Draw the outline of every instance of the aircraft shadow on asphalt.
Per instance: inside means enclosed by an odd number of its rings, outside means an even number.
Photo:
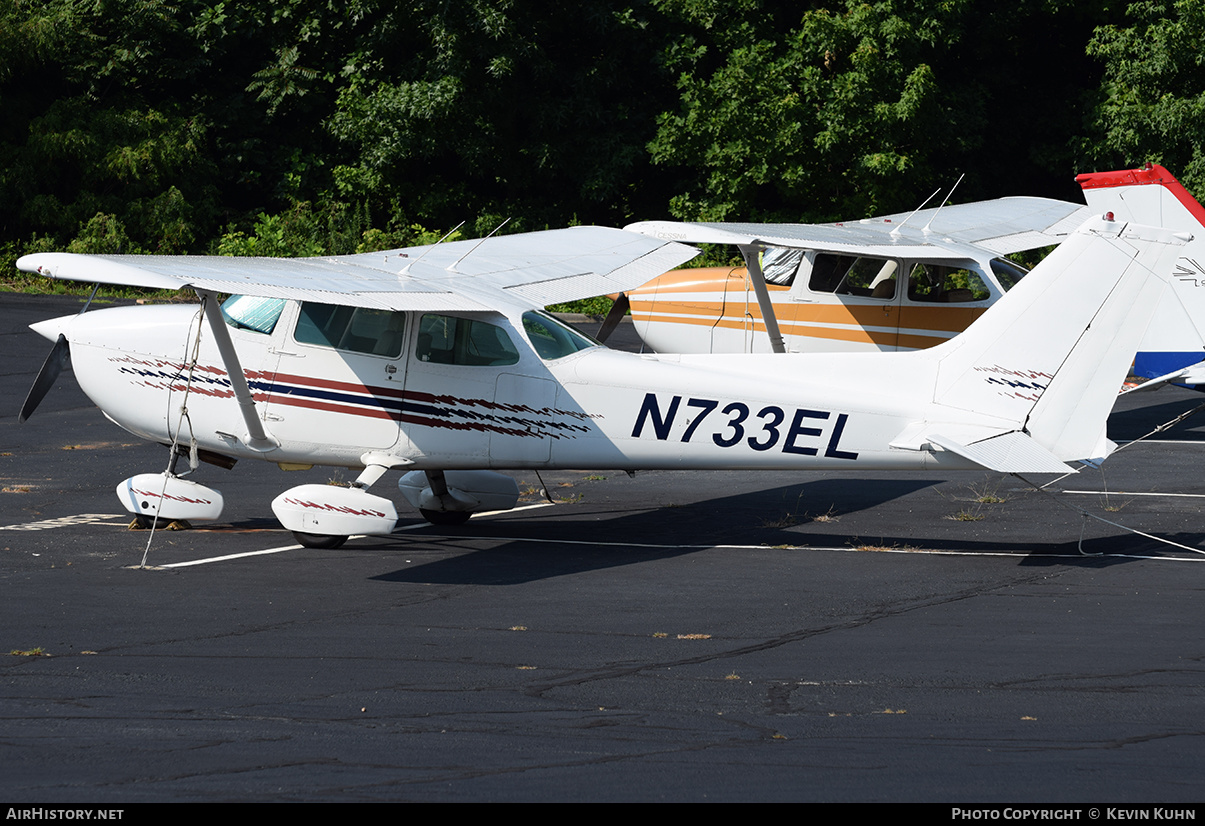
[[[825,512],[851,513],[864,510],[941,483],[940,479],[888,480],[867,484],[854,479],[826,479],[669,506],[649,504],[648,508],[610,518],[607,502],[579,518],[567,518],[553,509],[523,512],[521,521],[495,520],[468,523],[458,528],[431,527],[449,543],[495,539],[503,544],[383,575],[378,579],[401,582],[514,584],[586,571],[687,555],[718,545],[796,545],[802,536],[786,529],[806,524]],[[503,534],[521,534],[524,538],[508,541]],[[393,543],[407,540],[398,537],[383,541]],[[573,544],[586,539],[590,544]]]
[[[1144,400],[1138,397],[1133,402],[1128,398],[1122,400],[1110,415],[1108,421],[1108,438],[1118,441],[1127,441],[1143,437],[1161,424],[1193,409],[1205,400],[1199,393],[1187,397],[1183,395],[1163,402],[1123,410],[1122,405],[1134,404]],[[1205,411],[1192,416],[1159,434],[1157,439],[1175,441],[1196,441],[1205,440]],[[1170,389],[1165,388],[1152,393],[1163,393]],[[1137,397],[1151,395],[1139,393]],[[1185,393],[1177,389],[1171,392]]]
[[[1072,564],[1099,567],[1131,561],[1136,555],[1172,555],[1173,548],[1127,533],[1085,540],[1082,554],[1076,535],[1038,543],[1021,537],[1013,540],[922,539],[912,536],[839,533],[808,534],[807,525],[828,514],[850,515],[943,483],[941,479],[891,480],[827,479],[700,501],[676,507],[648,509],[607,519],[605,506],[578,517],[540,511],[525,512],[521,521],[485,520],[454,528],[436,527],[403,536],[357,540],[355,547],[384,550],[418,538],[447,552],[462,547],[465,552],[372,577],[382,581],[414,583],[507,585],[690,555],[724,545],[763,546],[768,549],[848,548],[852,551],[941,551],[1015,555],[1020,565],[1036,566]],[[1205,533],[1175,535],[1173,540],[1192,546],[1205,542]],[[784,513],[783,503],[806,503],[796,511]],[[480,549],[481,540],[497,542],[488,549]]]

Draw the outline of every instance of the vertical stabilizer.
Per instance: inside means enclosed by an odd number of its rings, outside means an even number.
[[[1174,270],[1170,288],[1162,298],[1149,327],[1139,346],[1134,365],[1135,374],[1148,378],[1165,375],[1205,359],[1205,208],[1162,166],[1149,164],[1141,169],[1081,174],[1077,177],[1090,207],[1101,212],[1112,212],[1118,221],[1131,221],[1192,233],[1197,239],[1182,249]]]
[[[1062,461],[1085,460],[1104,457],[1104,422],[1121,387],[1134,352],[1161,297],[1184,239],[1164,229],[1092,218],[959,337],[924,352],[938,363],[934,405],[996,419],[1003,430],[1018,430]]]

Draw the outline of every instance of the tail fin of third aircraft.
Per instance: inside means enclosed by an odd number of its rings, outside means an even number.
[[[1162,166],[1149,164],[1140,169],[1081,174],[1075,179],[1082,186],[1088,205],[1101,213],[1112,212],[1118,221],[1132,221],[1193,233],[1197,239],[1182,250],[1173,272],[1171,287],[1164,296],[1138,349],[1134,364],[1134,374],[1148,378],[1162,376],[1200,362],[1205,358],[1205,208]]]

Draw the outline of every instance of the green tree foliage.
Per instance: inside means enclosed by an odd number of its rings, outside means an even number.
[[[958,197],[995,197],[1013,192],[999,187],[1028,182],[1028,194],[1047,194],[1053,172],[1070,184],[1072,168],[1067,129],[1082,117],[1077,83],[1092,82],[1082,45],[1096,20],[1106,20],[1107,4],[1089,16],[1069,4],[1024,0],[1007,6],[975,0],[818,3],[794,17],[779,4],[747,0],[735,6],[710,0],[664,0],[663,5],[693,25],[666,52],[679,77],[680,105],[662,116],[650,151],[659,163],[694,169],[688,188],[673,199],[671,210],[680,217],[694,219],[829,220],[911,208],[936,187],[952,184],[963,171],[969,175]]]
[[[6,261],[33,248],[286,255],[341,253],[434,241],[426,227],[463,226],[465,236],[483,235],[510,217],[504,231],[668,217],[744,220],[834,220],[908,209],[967,172],[955,201],[1033,193],[1075,200],[1074,172],[1160,160],[1199,192],[1205,190],[1204,12],[1201,0],[1097,0],[1017,0],[1008,4],[978,0],[648,0],[579,2],[323,0],[11,0],[0,7],[0,250]]]
[[[488,0],[451,4],[438,0],[420,0],[379,16],[346,66],[337,110],[328,123],[333,134],[351,151],[352,159],[335,170],[335,181],[344,197],[385,199],[399,203],[412,214],[446,225],[488,213],[513,218],[510,230],[564,224],[575,213],[590,221],[618,221],[659,206],[659,193],[642,186],[653,175],[644,146],[669,87],[658,66],[656,45],[659,35],[650,7],[622,7],[606,0],[587,0],[571,5]],[[494,229],[480,222],[477,231]]]
[[[35,231],[71,239],[99,212],[119,217],[150,249],[175,253],[188,248],[195,239],[193,211],[216,210],[213,163],[207,156],[207,122],[155,89],[172,87],[189,68],[181,46],[182,35],[167,6],[159,2],[89,3],[54,0],[11,4],[0,15],[0,104],[6,112],[0,132],[0,229],[9,237]]]
[[[1084,141],[1085,164],[1094,168],[1121,168],[1149,161],[1163,164],[1197,195],[1205,195],[1205,5],[1198,0],[1155,2],[1144,0],[1129,5],[1126,25],[1110,25],[1099,28],[1088,46],[1088,52],[1103,62],[1106,73],[1094,119],[1095,133]]]
[[[333,85],[342,64],[343,40],[359,20],[355,3],[285,0],[262,4],[240,4],[202,0],[18,0],[0,7],[0,103],[6,114],[0,126],[0,231],[6,239],[42,232],[65,240],[76,236],[97,213],[116,216],[127,229],[131,242],[150,252],[180,252],[202,248],[224,222],[275,205],[286,206],[323,162],[331,141],[321,123],[334,99]]]

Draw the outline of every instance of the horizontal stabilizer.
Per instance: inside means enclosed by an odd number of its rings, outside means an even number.
[[[970,444],[962,444],[952,439],[939,435],[928,435],[929,442],[962,456],[990,470],[1005,473],[1066,473],[1071,469],[1055,455],[1023,432],[1014,431]]]

